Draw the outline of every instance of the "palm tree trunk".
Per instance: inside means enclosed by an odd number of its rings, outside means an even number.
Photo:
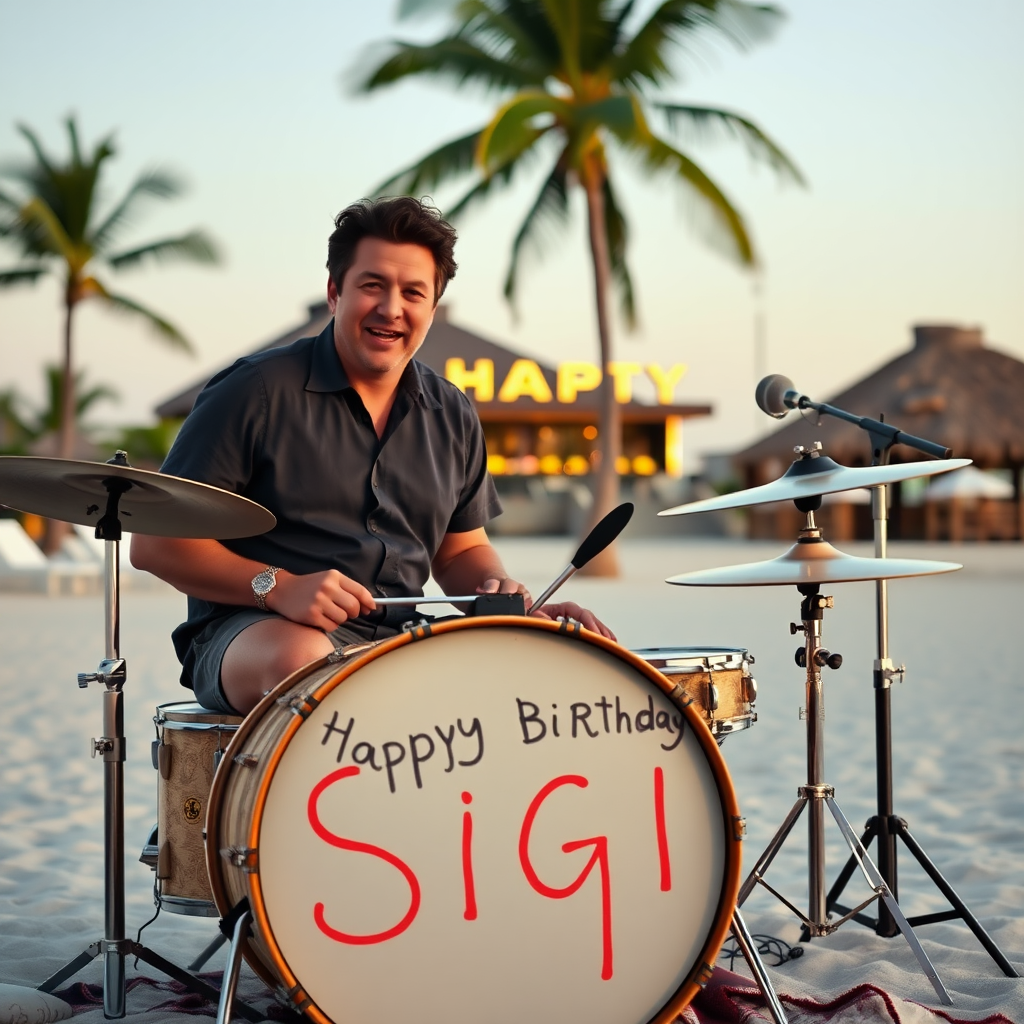
[[[69,459],[73,457],[75,442],[75,408],[74,379],[72,367],[72,321],[74,305],[69,295],[65,303],[65,320],[60,420],[58,454],[60,458]]]
[[[608,306],[608,297],[611,272],[610,256],[608,251],[602,175],[593,167],[583,183],[587,198],[589,237],[594,273],[595,301],[601,360],[603,375],[599,391],[600,414],[598,435],[600,456],[595,497],[588,521],[588,531],[619,502],[619,482],[616,463],[621,451],[621,416],[614,394],[613,382],[606,369],[612,358],[612,342]],[[620,574],[616,544],[611,544],[583,569],[589,575],[614,577]]]
[[[75,444],[75,410],[74,377],[72,369],[72,323],[74,304],[71,294],[72,284],[69,282],[65,299],[65,319],[61,404],[58,437],[58,457],[65,459],[73,458]],[[43,551],[50,556],[59,550],[64,538],[69,532],[69,524],[56,520],[47,520],[42,546]]]

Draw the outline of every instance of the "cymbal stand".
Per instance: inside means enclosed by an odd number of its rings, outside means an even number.
[[[103,482],[108,494],[105,512],[96,524],[96,537],[105,541],[105,656],[95,672],[78,674],[78,685],[85,690],[92,681],[104,685],[102,713],[103,735],[92,741],[92,756],[101,756],[104,769],[104,874],[105,914],[104,939],[91,943],[84,951],[38,986],[41,991],[52,992],[102,953],[104,960],[103,985],[103,1008],[105,1019],[117,1019],[125,1017],[126,991],[125,960],[129,955],[137,957],[214,1003],[219,1002],[218,990],[125,935],[124,802],[124,764],[126,757],[126,739],[124,731],[123,690],[127,675],[125,661],[119,653],[119,551],[122,529],[118,506],[121,496],[133,486],[130,481],[112,476]],[[240,1013],[249,1020],[260,1021],[264,1016],[236,1001]],[[110,464],[128,466],[126,453],[119,450]]]
[[[887,580],[876,580],[876,659],[874,663],[877,811],[866,823],[860,842],[866,848],[877,838],[878,871],[897,900],[897,837],[903,842],[953,909],[909,918],[909,925],[915,926],[961,918],[1007,977],[1020,977],[1016,970],[910,832],[906,819],[894,814],[891,718],[891,688],[894,677],[903,682],[906,666],[895,667],[889,653]],[[872,507],[875,558],[886,558],[888,530],[887,487],[883,484],[872,488]],[[899,929],[896,921],[884,903],[879,903],[877,920],[860,913],[853,913],[853,920],[872,928],[881,937],[894,937]],[[848,914],[850,909],[837,902],[857,867],[852,855],[827,894],[826,909]],[[869,430],[873,451],[872,465],[887,465],[894,440],[890,434]]]
[[[890,888],[867,853],[835,799],[835,790],[824,780],[824,710],[822,668],[838,669],[842,662],[841,656],[830,652],[822,646],[822,626],[824,609],[832,607],[832,598],[821,594],[819,584],[801,584],[797,588],[801,595],[801,624],[791,623],[791,633],[804,633],[804,645],[797,653],[797,663],[806,670],[807,784],[799,788],[797,801],[760,857],[740,889],[736,906],[742,906],[757,884],[764,886],[802,921],[807,937],[829,935],[877,899],[886,906],[943,1004],[952,1006],[952,1000],[923,948],[903,914]],[[850,849],[852,862],[860,869],[873,893],[867,900],[837,920],[831,920],[827,904],[825,873],[825,810],[827,806]],[[806,915],[764,880],[764,875],[788,837],[805,807],[808,812],[808,861],[809,907]],[[797,507],[807,514],[806,528],[800,532],[800,540],[815,541],[821,535],[814,522],[814,510],[820,503],[820,498],[798,500]]]

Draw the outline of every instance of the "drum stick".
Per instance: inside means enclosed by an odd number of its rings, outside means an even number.
[[[532,605],[528,614],[532,615],[537,613],[557,590],[573,575],[616,539],[628,523],[634,511],[633,503],[627,502],[618,506],[606,515],[592,530],[580,545],[569,564]]]
[[[477,594],[465,596],[415,596],[374,598],[375,606],[400,605],[413,605],[443,603],[472,602],[482,595]]]

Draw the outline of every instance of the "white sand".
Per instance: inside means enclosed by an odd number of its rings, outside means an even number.
[[[1013,963],[1024,973],[1024,715],[1021,698],[1024,550],[1019,545],[944,547],[893,545],[892,554],[961,560],[968,568],[950,576],[891,584],[891,652],[908,666],[907,682],[893,691],[896,810]],[[88,757],[89,738],[100,733],[100,687],[79,691],[75,674],[93,670],[102,655],[102,599],[0,596],[0,982],[33,986],[103,935],[102,766]],[[746,865],[752,864],[789,809],[805,776],[802,673],[792,662],[797,643],[787,629],[799,610],[795,589],[698,590],[665,586],[663,577],[690,569],[776,556],[783,545],[689,541],[631,541],[622,545],[624,577],[614,582],[574,578],[560,595],[590,605],[615,628],[625,646],[708,645],[747,647],[756,657],[759,720],[753,728],[729,739],[723,747],[747,822]],[[186,698],[167,635],[183,614],[183,597],[160,590],[123,595],[121,648],[130,668],[125,700],[129,758],[126,768],[127,931],[131,935],[152,913],[152,873],[136,859],[156,814],[155,774],[148,759],[155,705]],[[845,665],[826,679],[826,776],[856,830],[874,810],[873,585],[845,584],[832,588],[837,606],[825,618],[825,645],[845,655]],[[850,922],[832,936],[809,944],[802,958],[770,972],[779,991],[825,999],[860,983],[873,983],[897,997],[937,1007],[934,993],[902,938],[884,939]],[[956,1002],[955,1016],[974,1020],[996,1011],[1024,1023],[1024,981],[1005,978],[961,921],[919,927],[918,934]],[[507,567],[538,593],[573,552],[568,539],[500,541]],[[156,951],[184,967],[215,933],[215,923],[164,913],[142,938]],[[768,876],[797,905],[806,905],[806,828],[801,822]],[[902,848],[899,855],[901,904],[909,915],[944,910],[945,901]],[[757,890],[744,909],[751,929],[797,942],[798,921],[764,890]],[[168,997],[137,990],[127,997],[130,1020],[166,1020],[167,1012],[148,1009]],[[828,826],[829,880],[845,859],[837,829]],[[264,989],[243,967],[243,993],[256,999]],[[102,974],[98,960],[73,979],[98,983]],[[82,1022],[104,1020],[99,1007],[76,1016]],[[159,972],[140,964],[139,974],[161,979]],[[223,950],[207,969],[223,967]],[[866,892],[859,879],[848,895]]]

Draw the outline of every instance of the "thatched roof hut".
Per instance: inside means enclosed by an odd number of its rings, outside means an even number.
[[[1015,510],[1010,534],[1020,539],[1022,519],[1021,480],[1024,457],[1024,361],[986,346],[981,329],[942,325],[915,326],[913,347],[827,402],[862,417],[883,418],[908,433],[952,447],[954,456],[970,458],[982,469],[1006,469],[1013,472]],[[734,456],[733,460],[746,487],[778,478],[792,459],[793,446],[820,440],[827,454],[843,464],[860,465],[871,463],[870,445],[866,433],[854,425],[831,417],[791,413],[785,426]],[[923,535],[923,525],[915,526],[912,510],[900,508],[900,489],[893,488],[893,536]],[[892,462],[912,461],[925,458],[914,450],[898,445],[891,450]],[[860,523],[854,531],[858,536],[869,535],[871,523],[867,520],[867,532]]]

